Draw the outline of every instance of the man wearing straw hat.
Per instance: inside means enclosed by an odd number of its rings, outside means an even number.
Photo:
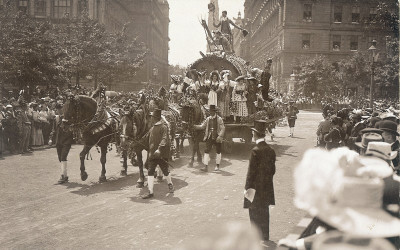
[[[252,149],[249,164],[246,180],[244,195],[244,208],[249,208],[249,213],[250,221],[261,231],[264,241],[269,241],[269,205],[275,205],[273,178],[276,170],[275,166],[276,156],[275,151],[265,142],[264,138],[267,125],[266,121],[259,120],[254,122],[253,135],[257,145]]]

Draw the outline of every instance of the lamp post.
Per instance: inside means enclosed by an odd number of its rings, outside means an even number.
[[[374,70],[375,52],[377,48],[376,49],[377,42],[378,41],[374,40],[370,43],[372,43],[368,50],[371,51],[372,55],[371,64],[371,71],[370,88],[370,97],[369,95],[370,101],[370,108],[373,109],[373,97],[374,79]]]

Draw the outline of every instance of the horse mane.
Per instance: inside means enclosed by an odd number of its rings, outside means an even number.
[[[88,96],[82,95],[78,95],[78,96],[73,99],[75,100],[67,100],[63,107],[64,115],[68,112],[75,112],[76,117],[74,117],[74,121],[72,122],[80,122],[84,121],[88,122],[93,118],[96,113],[97,109],[97,102],[92,98]]]
[[[140,110],[136,110],[133,114],[133,121],[136,125],[137,129],[137,138],[142,138],[147,132],[149,127],[148,124],[147,113],[142,109],[138,109]]]

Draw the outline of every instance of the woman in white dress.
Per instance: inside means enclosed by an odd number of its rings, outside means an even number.
[[[218,98],[217,91],[219,87],[220,81],[220,76],[217,70],[210,73],[210,90],[208,94],[208,105],[213,105],[217,106]]]
[[[232,114],[234,117],[234,121],[238,123],[237,117],[236,119],[237,116],[241,117],[245,117],[248,116],[248,111],[246,101],[247,103],[247,97],[246,99],[247,93],[247,86],[245,82],[245,76],[238,76],[235,81],[237,82],[233,89],[232,93],[232,97],[233,107]]]
[[[222,80],[220,83],[218,91],[218,108],[220,112],[221,118],[225,119],[229,118],[231,114],[230,110],[230,106],[232,90],[233,88],[236,84],[234,81],[229,80],[229,75],[230,77],[231,73],[229,70],[225,70],[221,71]]]

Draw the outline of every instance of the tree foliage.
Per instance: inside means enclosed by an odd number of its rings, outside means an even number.
[[[339,88],[337,79],[337,75],[335,73],[335,67],[328,60],[325,56],[321,55],[317,55],[313,57],[301,57],[296,60],[299,66],[298,79],[300,90],[304,95],[308,96],[312,96],[313,94],[322,95],[329,93],[333,93],[337,92]]]
[[[42,20],[35,19],[6,9],[0,12],[0,80],[20,87],[42,85],[50,87],[60,86],[70,82],[73,77],[78,85],[81,77],[92,76],[97,81],[107,84],[111,81],[122,81],[133,77],[142,64],[147,51],[144,44],[139,43],[135,37],[131,37],[126,31],[125,25],[119,32],[110,33],[106,31],[105,27],[89,17],[87,13],[83,13],[79,18],[64,18],[56,23],[48,19]]]

